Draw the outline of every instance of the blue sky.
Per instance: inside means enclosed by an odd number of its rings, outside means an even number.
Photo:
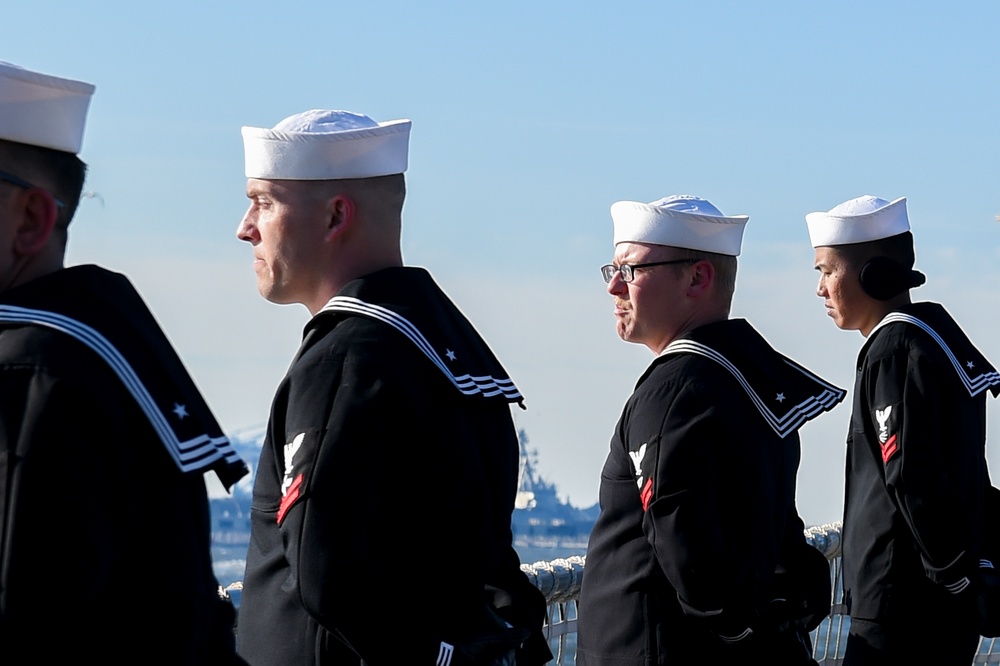
[[[998,187],[1000,92],[999,4],[993,2],[933,3],[555,2],[178,2],[149,4],[36,0],[5,8],[0,60],[97,84],[82,156],[91,167],[87,189],[101,195],[85,201],[71,230],[69,263],[98,263],[129,274],[163,324],[227,431],[265,422],[271,396],[297,346],[306,309],[270,305],[257,296],[248,247],[233,236],[245,206],[240,125],[272,126],[287,115],[311,108],[347,108],[379,119],[412,118],[409,194],[404,213],[404,254],[408,263],[427,266],[487,338],[527,397],[528,410],[515,415],[538,451],[540,471],[577,505],[594,503],[610,433],[635,380],[652,358],[647,349],[621,342],[614,334],[610,302],[596,268],[612,256],[609,205],[622,198],[646,202],[681,192],[708,198],[727,214],[749,214],[733,315],[748,318],[778,349],[849,389],[861,335],[838,331],[823,314],[803,215],[863,194],[907,198],[920,267],[930,278],[914,297],[944,302],[991,360],[1000,364],[1000,236]],[[807,523],[831,522],[840,516],[847,403],[804,428],[799,504]],[[989,405],[994,475],[1000,462],[1000,405]]]

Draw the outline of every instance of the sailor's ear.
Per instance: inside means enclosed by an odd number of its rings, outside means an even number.
[[[357,206],[353,198],[345,194],[338,194],[330,199],[327,218],[327,228],[325,233],[324,240],[329,241],[339,236],[352,226],[355,219]]]
[[[711,261],[705,260],[699,260],[691,266],[690,273],[690,280],[688,286],[688,293],[693,296],[700,295],[710,290],[715,280],[715,268]]]
[[[55,230],[59,209],[52,195],[40,189],[28,189],[18,194],[15,203],[14,222],[16,226],[12,249],[17,256],[31,256],[37,254],[46,248]]]

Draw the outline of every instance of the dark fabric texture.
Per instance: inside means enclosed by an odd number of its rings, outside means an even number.
[[[63,332],[31,323],[0,323],[0,638],[4,663],[123,663],[218,664],[239,663],[234,653],[232,605],[220,598],[211,563],[209,510],[203,473],[182,473],[133,396],[105,360],[91,348]],[[85,310],[113,294],[132,293],[92,324],[111,339],[122,331],[150,338],[133,342],[161,349],[165,340],[145,306],[123,278],[92,266],[84,270],[66,269],[0,295],[0,302],[57,310]],[[187,375],[173,353],[159,356],[163,376],[178,378]],[[186,391],[182,399],[193,408],[202,398]]]
[[[545,599],[520,570],[509,527],[518,474],[519,450],[509,405],[520,397],[516,390],[463,392],[452,379],[467,376],[510,381],[484,342],[423,269],[398,268],[379,272],[347,284],[337,297],[361,302],[364,313],[330,309],[319,312],[306,327],[301,347],[275,397],[254,487],[252,536],[238,627],[238,650],[254,666],[301,663],[432,664],[452,645],[451,664],[458,665],[474,653],[486,664],[514,644],[522,644],[519,664],[542,664],[551,657],[540,632],[545,610]],[[411,338],[379,317],[390,315],[369,306],[380,306],[411,324],[446,368],[442,370]]]
[[[817,378],[808,379],[799,366],[773,350],[745,321],[730,320],[699,327],[668,346],[688,352],[661,354],[639,380],[615,430],[601,479],[601,513],[591,535],[581,596],[577,664],[587,665],[646,666],[656,664],[706,664],[727,663],[810,664],[811,652],[806,627],[829,612],[829,573],[810,556],[794,501],[800,446],[796,427],[780,435],[771,416],[794,413],[794,405],[814,404],[797,425],[840,402],[845,392]],[[767,403],[758,406],[751,394]],[[734,367],[747,382],[739,382]],[[794,587],[794,599],[784,596]]]
[[[986,390],[997,391],[996,372],[939,304],[916,302],[887,317],[870,335],[860,353],[848,447],[843,543],[845,596],[852,617],[871,621],[887,629],[890,637],[880,650],[901,651],[905,643],[936,640],[934,626],[940,626],[943,637],[958,617],[968,636],[977,637],[973,616],[974,601],[985,588],[978,564],[983,553],[984,497],[991,486],[985,459]],[[911,621],[916,608],[927,615],[926,621]],[[960,648],[969,641],[960,639],[952,642]],[[922,326],[900,315],[918,319]],[[957,660],[972,658],[963,652]]]

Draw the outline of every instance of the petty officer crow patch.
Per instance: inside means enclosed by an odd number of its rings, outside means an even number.
[[[640,497],[644,511],[648,510],[648,507],[651,501],[653,492],[653,481],[652,476],[645,479],[643,469],[643,463],[646,456],[647,450],[651,450],[648,443],[643,443],[637,451],[629,451],[628,454],[633,464],[636,480],[636,484],[640,491]]]
[[[281,456],[284,470],[281,485],[282,496],[276,518],[278,525],[282,523],[290,508],[304,496],[307,476],[310,475],[318,439],[315,432],[311,430],[296,435],[287,443],[283,447]]]
[[[898,437],[898,406],[889,405],[881,407],[876,407],[873,413],[874,421],[877,428],[877,436],[880,447],[883,464],[887,464],[890,459],[900,450],[901,443]]]

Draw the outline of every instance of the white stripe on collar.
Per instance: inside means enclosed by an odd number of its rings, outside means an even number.
[[[672,342],[659,354],[660,356],[685,353],[696,354],[710,359],[718,363],[733,375],[766,421],[778,435],[782,438],[795,431],[809,419],[833,407],[841,401],[846,394],[844,390],[832,385],[798,365],[783,359],[786,364],[823,386],[823,390],[815,396],[810,396],[798,405],[790,406],[786,414],[780,418],[771,410],[746,379],[739,369],[720,353],[701,343],[685,339],[680,339]]]
[[[335,296],[319,311],[337,311],[366,316],[384,322],[395,328],[411,340],[424,354],[463,394],[470,395],[480,393],[485,397],[500,395],[512,400],[518,400],[522,397],[517,388],[509,378],[494,378],[490,376],[472,376],[468,375],[456,376],[450,371],[444,361],[415,325],[404,317],[382,306],[374,305],[353,297]]]
[[[914,324],[926,332],[942,349],[955,369],[965,387],[973,397],[992,386],[1000,385],[1000,375],[995,370],[990,372],[982,373],[975,377],[971,377],[941,336],[925,322],[911,315],[898,312],[892,312],[884,317],[869,333],[868,340],[879,329],[889,324],[898,322]]]
[[[231,463],[241,460],[226,436],[213,438],[206,434],[181,442],[177,437],[164,415],[134,370],[117,349],[102,335],[94,329],[72,318],[52,312],[0,304],[0,322],[38,325],[68,334],[93,350],[107,363],[136,401],[182,473],[206,469],[221,458]]]
[[[454,653],[454,645],[442,641],[439,646],[439,652],[434,666],[450,666]]]

